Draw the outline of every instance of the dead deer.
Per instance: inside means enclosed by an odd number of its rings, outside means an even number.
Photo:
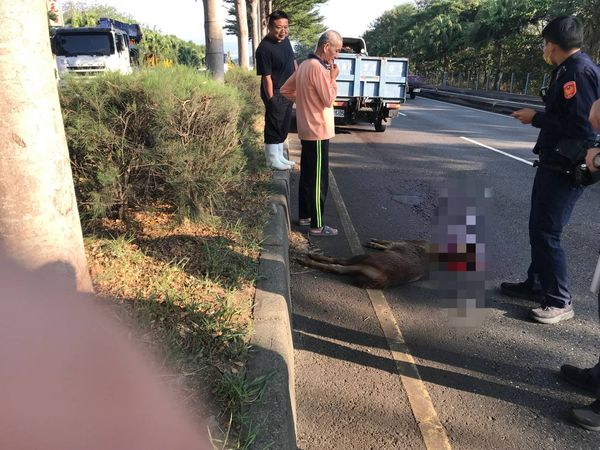
[[[391,286],[404,284],[416,281],[422,278],[427,272],[429,260],[428,251],[429,244],[425,241],[417,240],[388,241],[372,239],[364,246],[384,251],[380,253],[372,253],[359,255],[348,258],[340,258],[328,257],[315,252],[311,252],[296,258],[300,264],[327,272],[343,275],[349,275],[359,287],[374,289],[381,289]]]

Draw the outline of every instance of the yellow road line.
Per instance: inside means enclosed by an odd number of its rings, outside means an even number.
[[[422,436],[425,446],[428,450],[451,449],[450,443],[445,430],[438,417],[425,385],[420,376],[418,369],[405,341],[391,309],[382,291],[367,289],[368,295],[379,321],[411,406],[412,411]],[[353,254],[362,254],[363,250],[332,172],[330,170],[330,189],[344,229],[350,247]]]

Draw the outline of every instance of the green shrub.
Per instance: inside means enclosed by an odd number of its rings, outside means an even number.
[[[264,116],[264,106],[260,97],[260,78],[252,71],[236,67],[229,69],[225,74],[225,81],[226,85],[237,87],[243,99],[243,106],[239,119],[238,128],[240,132],[241,145],[248,160],[253,161],[255,166],[258,165],[256,143],[262,139],[261,128],[257,126],[257,118]],[[259,165],[264,166],[264,161]]]
[[[260,77],[257,76],[255,72],[237,67],[229,69],[225,74],[225,81],[226,85],[234,86],[239,90],[244,100],[244,106],[242,116],[246,119],[250,119],[255,115],[264,113],[264,109],[262,101],[260,97]]]
[[[161,165],[161,178],[167,191],[166,199],[177,207],[180,214],[185,217],[196,218],[204,211],[220,205],[227,190],[240,182],[245,160],[240,144],[239,118],[243,100],[237,90],[217,83],[188,69],[187,68],[149,70],[142,82],[150,92],[156,92],[158,103],[157,114],[163,127],[157,138],[157,144],[153,156],[158,164],[165,161],[170,163]]]
[[[67,78],[60,91],[67,138],[71,156],[80,210],[85,219],[118,214],[124,220],[128,208],[149,205],[155,202],[172,205],[182,216],[193,218],[221,203],[228,190],[240,183],[248,151],[256,151],[256,138],[250,128],[260,110],[248,105],[252,89],[245,85],[251,83],[249,75],[240,75],[241,91],[234,86],[218,84],[188,67],[177,67],[166,69],[147,69],[128,75],[109,74],[89,80]]]

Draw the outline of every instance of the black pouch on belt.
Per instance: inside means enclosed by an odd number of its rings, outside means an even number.
[[[586,186],[593,184],[600,180],[600,172],[592,173],[587,169],[585,162],[587,151],[589,148],[598,146],[598,140],[572,139],[561,139],[554,150],[557,154],[569,161],[571,165],[575,183],[579,185]]]
[[[553,150],[556,154],[568,160],[569,164],[573,168],[585,162],[585,160],[588,148],[593,146],[590,141],[583,139],[561,139]]]

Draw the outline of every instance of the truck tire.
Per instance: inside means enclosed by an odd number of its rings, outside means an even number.
[[[415,99],[416,97],[416,93],[414,92],[410,92],[410,99]]]
[[[377,118],[375,122],[375,130],[378,132],[385,132],[385,131],[387,127],[387,123],[386,119],[381,118]]]

